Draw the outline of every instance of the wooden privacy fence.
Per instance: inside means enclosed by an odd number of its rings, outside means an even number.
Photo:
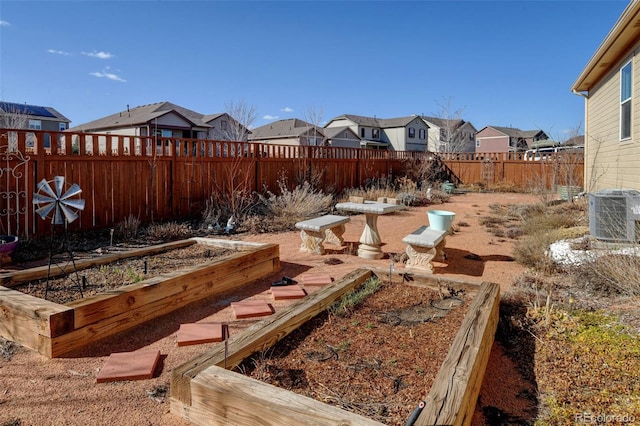
[[[69,225],[70,229],[86,229],[110,227],[132,215],[144,223],[198,215],[211,194],[231,194],[239,190],[277,193],[282,178],[292,187],[306,179],[314,179],[322,183],[325,191],[339,193],[345,189],[365,185],[367,180],[384,177],[394,178],[407,175],[410,163],[434,161],[434,153],[306,146],[277,145],[256,143],[46,131],[0,129],[0,234],[18,235],[22,237],[50,233],[51,225],[36,214],[31,201],[39,181],[63,175],[68,184],[77,183],[82,190],[85,207],[78,220]],[[491,183],[513,179],[515,183],[526,182],[533,174],[545,172],[541,165],[515,158],[501,158],[493,154],[491,179],[483,174],[488,156],[482,160],[459,156],[441,156],[447,166],[465,183],[484,181]]]
[[[584,157],[582,153],[563,152],[546,155],[540,160],[534,161],[523,152],[506,152],[504,153],[440,153],[440,157],[456,176],[465,184],[481,183],[489,187],[500,184],[507,184],[525,191],[536,191],[546,189],[554,189],[557,185],[578,186],[583,187]]]

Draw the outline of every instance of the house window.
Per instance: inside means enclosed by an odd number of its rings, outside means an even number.
[[[365,137],[365,128],[361,128],[360,131],[360,137],[363,138]]]
[[[163,129],[162,131],[161,129],[161,134],[160,134],[162,138],[171,138],[173,135],[172,130],[167,130]]]
[[[408,130],[408,137],[411,138],[415,138],[415,128],[411,127],[409,127]]]
[[[426,138],[426,134],[425,129],[419,129],[419,139],[424,140]]]
[[[227,121],[225,120],[221,120],[221,128],[222,130],[226,130],[227,128]]]
[[[28,128],[34,130],[41,130],[41,120],[34,120],[30,119],[28,124]]]
[[[66,130],[66,123],[59,123],[59,130],[62,131]]]
[[[632,63],[628,62],[620,71],[620,117],[620,140],[631,138],[631,109],[632,87]]]
[[[375,128],[373,129],[372,130],[372,139],[379,139],[379,129]]]

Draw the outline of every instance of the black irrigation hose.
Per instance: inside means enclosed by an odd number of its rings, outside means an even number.
[[[421,401],[411,414],[408,419],[405,425],[406,426],[413,426],[418,418],[422,411],[425,406],[425,401]]]

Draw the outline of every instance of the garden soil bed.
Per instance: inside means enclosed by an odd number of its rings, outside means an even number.
[[[108,264],[92,266],[88,268],[70,272],[60,277],[55,277],[48,280],[46,278],[19,284],[13,288],[27,294],[61,304],[65,304],[83,297],[87,297],[120,287],[181,269],[196,266],[202,263],[234,252],[230,249],[209,246],[202,244],[193,244],[187,247],[168,250],[163,252],[136,257],[124,258]],[[71,260],[68,256],[53,261],[51,268],[55,272],[59,265],[68,265]],[[76,253],[73,258],[78,264],[90,254],[84,253]],[[110,253],[104,250],[104,256]]]
[[[462,292],[451,298],[448,291],[440,293],[430,288],[387,282],[376,292],[354,307],[335,313],[330,309],[312,319],[269,349],[245,360],[238,368],[239,372],[265,382],[389,425],[403,425],[419,402],[423,400],[447,354],[467,310],[469,298]]]
[[[49,359],[32,350],[8,342],[0,343],[0,424],[43,425],[103,425],[118,424],[187,425],[186,421],[171,413],[167,394],[172,370],[214,347],[214,343],[177,347],[176,334],[181,323],[221,321],[228,323],[231,337],[243,331],[256,322],[252,320],[234,320],[230,302],[245,299],[269,299],[277,311],[287,302],[272,302],[269,293],[270,284],[285,275],[296,278],[306,273],[324,273],[338,279],[354,269],[369,266],[389,270],[390,259],[364,260],[350,254],[342,247],[328,247],[327,255],[319,256],[300,252],[300,237],[297,231],[276,234],[237,235],[232,238],[254,242],[279,244],[281,267],[280,271],[243,287],[242,291],[233,293],[184,308],[158,319],[90,345],[71,358]],[[535,196],[509,193],[455,195],[446,204],[428,207],[456,212],[454,223],[464,222],[455,234],[447,238],[446,263],[436,262],[434,276],[479,282],[485,281],[500,283],[502,294],[509,291],[515,278],[525,269],[511,259],[513,242],[488,233],[478,220],[491,212],[488,206],[498,201],[505,204],[538,202]],[[506,357],[500,345],[493,346],[472,425],[487,424],[482,411],[494,407],[532,422],[531,412],[535,412],[535,402],[520,396],[525,392],[535,394],[536,389],[524,380],[513,360]],[[153,378],[149,380],[96,384],[96,377],[110,353],[144,349],[160,350],[161,361]],[[379,217],[378,226],[385,245],[381,248],[388,255],[402,254],[404,247],[400,239],[426,223],[426,206]],[[357,242],[364,226],[364,217],[356,214],[346,226],[345,241],[349,243]],[[396,271],[402,270],[402,265],[396,262]]]

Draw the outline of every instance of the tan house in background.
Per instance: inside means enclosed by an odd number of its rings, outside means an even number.
[[[531,147],[533,143],[543,140],[547,140],[548,136],[541,130],[529,130],[525,131],[515,128],[509,127],[487,126],[476,133],[475,152],[480,153],[514,152],[525,151]]]
[[[640,54],[636,54],[640,46],[640,0],[632,0],[589,61],[571,88],[573,92],[584,97],[585,101],[585,164],[584,187],[586,191],[595,192],[604,189],[631,189],[640,190]]]
[[[249,137],[249,141],[258,143],[303,146],[320,146],[324,145],[325,137],[322,128],[313,125],[305,121],[295,118],[280,120],[252,129],[252,133]]]
[[[164,138],[181,138],[219,140],[235,140],[246,141],[250,131],[243,126],[227,113],[205,115],[166,101],[131,108],[69,129],[70,132],[81,132],[131,136],[156,136]]]

